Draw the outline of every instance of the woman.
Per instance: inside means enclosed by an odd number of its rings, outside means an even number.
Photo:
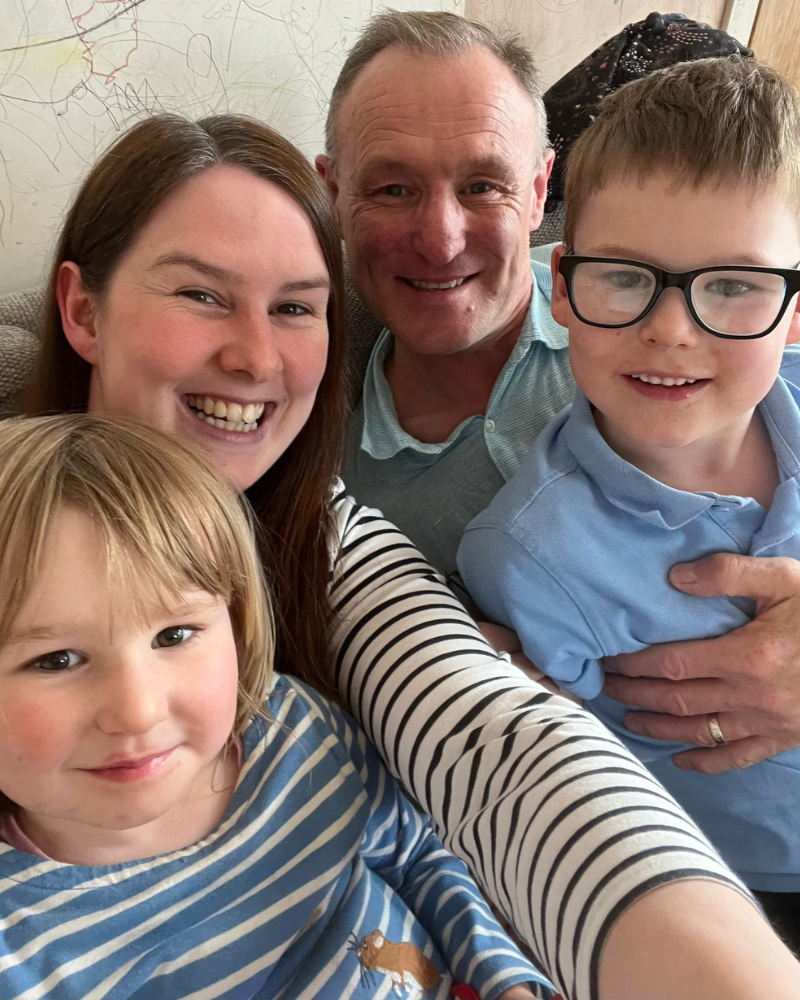
[[[264,530],[264,545],[278,612],[278,669],[339,691],[393,771],[434,819],[448,846],[466,861],[567,996],[788,996],[800,994],[799,971],[691,824],[643,769],[587,714],[522,678],[487,647],[463,609],[406,540],[374,512],[358,507],[340,492],[330,503],[345,418],[342,272],[336,222],[321,184],[299,152],[264,125],[227,115],[192,123],[168,116],[146,120],[121,137],[92,170],[67,217],[52,273],[40,377],[30,411],[86,410],[133,416],[197,443],[251,499]]]

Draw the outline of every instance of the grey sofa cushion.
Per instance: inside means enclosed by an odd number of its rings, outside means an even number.
[[[15,398],[29,377],[33,369],[38,349],[38,332],[45,291],[38,288],[20,292],[0,295],[0,414],[9,413],[13,408]],[[351,402],[358,402],[370,353],[382,327],[366,309],[354,291],[346,268],[346,307],[348,338],[348,366]],[[540,228],[531,235],[530,246],[538,246],[560,240],[563,224],[563,204],[556,211],[546,214]]]

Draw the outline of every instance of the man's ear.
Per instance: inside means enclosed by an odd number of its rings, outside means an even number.
[[[84,287],[78,265],[70,261],[65,261],[60,265],[56,280],[56,296],[65,337],[75,352],[84,360],[92,365],[96,365],[98,360],[97,336],[95,324],[95,303]]]
[[[567,250],[565,244],[559,244],[553,249],[551,257],[552,290],[551,297],[551,313],[555,321],[562,326],[567,327],[572,313],[567,291],[566,281],[558,269],[560,260]]]
[[[791,319],[786,340],[786,344],[793,344],[800,341],[800,293],[795,298]]]
[[[332,159],[326,154],[319,154],[315,159],[315,166],[318,173],[325,183],[335,201],[337,198],[339,189],[335,179]]]
[[[534,179],[533,188],[534,195],[531,206],[531,215],[529,221],[529,231],[533,232],[541,225],[547,194],[547,184],[554,163],[555,153],[553,149],[547,147],[542,154],[542,160]]]

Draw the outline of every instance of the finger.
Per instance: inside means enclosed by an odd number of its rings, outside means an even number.
[[[517,635],[513,630],[498,624],[481,621],[476,621],[477,626],[486,641],[498,652],[504,651],[511,653],[515,653],[521,650],[521,644]]]
[[[728,553],[718,553],[700,560],[674,566],[669,574],[670,583],[678,589],[696,596],[733,596],[753,598],[770,606],[790,597],[795,596],[800,592],[800,562],[787,558],[760,558]]]
[[[624,718],[624,726],[634,734],[668,741],[691,744],[702,747],[717,747],[708,725],[709,715],[692,716],[684,718],[647,712],[628,712]],[[728,742],[739,741],[754,735],[754,727],[747,717],[739,713],[722,713],[718,718],[720,729]]]
[[[631,707],[680,717],[695,716],[709,713],[741,710],[744,706],[738,703],[737,691],[728,685],[713,679],[690,680],[679,683],[659,679],[627,678],[615,675],[606,675],[602,692],[613,699]]]
[[[778,751],[774,742],[765,737],[753,736],[711,749],[703,749],[684,751],[673,756],[672,760],[677,767],[711,775],[734,769],[744,769],[775,755]]]
[[[658,678],[673,681],[680,681],[698,678],[729,677],[734,650],[736,631],[713,639],[681,641],[652,645],[636,652],[607,657],[602,661],[609,670],[633,678]]]

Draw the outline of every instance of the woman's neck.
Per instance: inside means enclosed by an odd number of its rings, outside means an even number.
[[[752,411],[714,433],[682,447],[647,447],[631,439],[624,430],[611,425],[601,413],[594,411],[595,422],[601,435],[618,455],[648,475],[671,488],[688,492],[712,492],[722,495],[753,497],[765,510],[769,508],[780,480],[777,463],[769,434],[762,418],[757,411]]]

